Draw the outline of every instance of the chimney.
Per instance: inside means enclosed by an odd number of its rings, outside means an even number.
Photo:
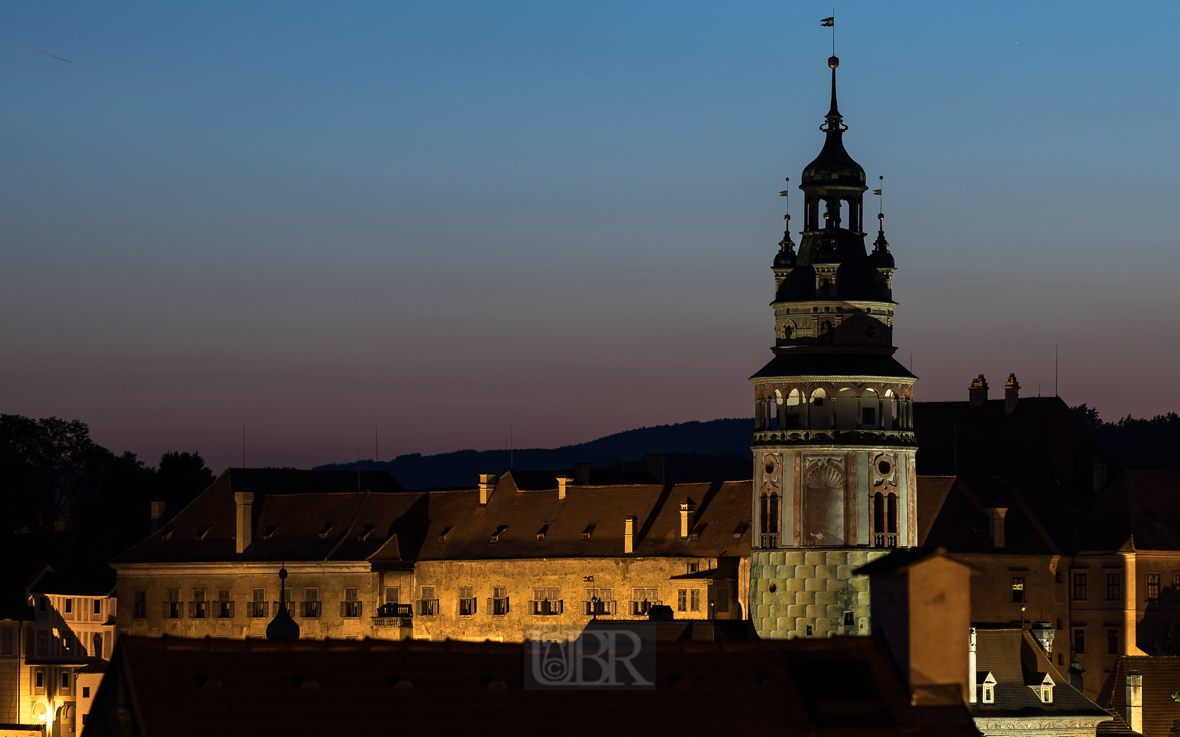
[[[1019,385],[1013,372],[1010,374],[1004,386],[1005,392],[1005,414],[1009,415],[1013,413],[1016,407],[1019,396]]]
[[[247,491],[234,491],[236,507],[236,552],[241,555],[251,543],[253,527],[253,509],[254,493]]]
[[[624,553],[630,554],[634,552],[634,545],[636,516],[629,516],[625,518],[624,541]]]
[[[150,501],[150,508],[151,533],[155,533],[161,525],[163,520],[166,506],[166,502],[162,501]]]
[[[1051,655],[1055,633],[1055,629],[1052,622],[1033,622],[1030,628],[1031,634],[1047,655]]]
[[[976,628],[970,628],[968,658],[968,695],[969,703],[973,704],[977,702],[977,653]]]
[[[557,477],[559,500],[565,500],[568,486],[573,485],[574,481],[574,477],[567,473],[568,474],[561,475]]]
[[[591,464],[587,463],[574,464],[574,468],[576,477],[575,484],[579,486],[586,486],[590,485],[590,472]]]
[[[1005,516],[1008,508],[993,507],[987,509],[989,528],[989,532],[994,548],[1005,548]]]
[[[649,454],[645,456],[647,471],[657,482],[661,484],[665,483],[666,458],[664,454]]]
[[[868,575],[873,635],[880,635],[893,655],[910,691],[912,704],[917,707],[962,705],[972,701],[968,691],[974,666],[972,661],[971,594],[970,576],[977,570],[948,556],[945,549],[911,548],[896,551],[853,571],[856,576]]]
[[[1106,490],[1107,482],[1107,463],[1105,458],[1097,456],[1093,459],[1093,485],[1095,494],[1100,495]]]
[[[980,374],[976,379],[972,380],[969,389],[969,403],[973,406],[981,406],[988,398],[988,386],[984,375]]]
[[[1140,671],[1132,670],[1127,672],[1126,685],[1127,722],[1132,731],[1142,734],[1143,728],[1142,685],[1142,676]]]
[[[479,502],[480,506],[486,506],[494,492],[498,477],[493,474],[479,474],[479,485],[480,500]]]
[[[681,528],[680,535],[681,539],[687,539],[693,527],[694,521],[694,506],[691,500],[687,498],[680,504],[680,510]]]

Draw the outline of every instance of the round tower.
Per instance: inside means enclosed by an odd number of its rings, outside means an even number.
[[[819,154],[803,171],[804,215],[798,254],[788,228],[772,266],[775,282],[773,359],[751,378],[755,393],[753,547],[751,573],[751,618],[760,637],[776,638],[870,633],[868,579],[851,575],[856,568],[894,548],[917,545],[915,454],[912,413],[914,375],[894,359],[892,276],[896,266],[884,235],[882,213],[873,252],[866,252],[863,224],[865,172],[843,147],[844,122],[837,105],[836,75],[839,59],[829,58],[832,79],[831,105],[821,129],[827,137]]]

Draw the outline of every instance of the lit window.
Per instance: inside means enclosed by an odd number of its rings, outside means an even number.
[[[502,616],[508,614],[509,610],[509,599],[506,587],[496,586],[493,589],[493,597],[489,602],[489,608],[493,616]]]
[[[698,612],[701,610],[700,593],[700,589],[692,589],[690,592],[690,611],[694,612]]]
[[[1012,602],[1025,602],[1025,594],[1024,590],[1025,580],[1023,577],[1013,577],[1011,586],[1012,590]]]
[[[460,587],[459,616],[473,616],[476,612],[476,601],[473,595],[473,587],[469,586]]]
[[[341,616],[345,618],[360,618],[362,611],[362,602],[360,602],[358,596],[359,592],[357,588],[344,588],[345,598],[341,605]]]
[[[680,589],[677,593],[677,612],[687,612],[687,589]]]
[[[318,593],[318,588],[305,588],[304,594],[304,599],[300,604],[300,615],[305,618],[318,618],[321,613],[321,603]]]

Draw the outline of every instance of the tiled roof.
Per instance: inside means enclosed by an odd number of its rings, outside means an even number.
[[[1068,677],[1055,667],[1028,632],[1017,629],[976,629],[977,671],[981,675],[990,672],[996,680],[994,703],[985,705],[981,700],[972,707],[974,717],[1027,717],[1108,716],[1107,712],[1069,684]],[[1041,682],[1045,673],[1054,681],[1052,704],[1044,704],[1028,684]]]
[[[911,379],[917,378],[891,355],[887,353],[865,352],[824,352],[809,350],[791,350],[778,355],[750,378],[763,378],[805,376],[862,376]]]
[[[918,476],[919,541],[921,545],[945,547],[954,552],[1001,552],[1017,554],[1059,555],[1059,550],[1021,494],[1002,477],[932,477]],[[989,530],[988,509],[993,507],[1007,508],[1004,519],[1005,544],[1003,548],[995,548]]]
[[[1180,704],[1172,699],[1172,694],[1180,690],[1180,656],[1121,656],[1105,682],[1097,698],[1098,704],[1122,715],[1127,714],[1126,693],[1126,680],[1128,671],[1138,671],[1142,677],[1143,734],[1153,737],[1169,735],[1173,723],[1180,718]]]
[[[1180,507],[1175,500],[1180,499],[1180,473],[1153,471],[1127,471],[1116,479],[1079,524],[1079,550],[1180,550]]]
[[[244,476],[238,469],[226,472],[163,528],[117,558],[111,563],[227,561],[371,561],[374,566],[395,565],[420,560],[569,557],[615,557],[623,554],[625,517],[636,517],[635,556],[741,557],[750,554],[750,481],[671,485],[569,486],[565,499],[560,499],[553,475],[548,477],[552,486],[523,491],[515,485],[518,474],[499,479],[488,505],[481,507],[477,489],[422,491],[355,491],[355,477],[342,472],[282,472],[289,485],[271,485],[268,492],[255,492],[252,541],[243,554],[235,553],[235,478]],[[680,538],[680,504],[687,499],[695,505],[692,537]],[[296,474],[336,474],[334,487],[320,479],[300,484]]]
[[[804,737],[827,729],[870,728],[874,734],[904,733],[918,737],[978,737],[967,711],[959,707],[928,715],[913,707],[881,642],[872,638],[839,638],[807,641],[693,642],[659,646],[655,690],[644,692],[610,692],[604,689],[541,692],[524,690],[525,646],[518,644],[401,641],[268,641],[124,637],[119,640],[112,662],[93,703],[87,725],[87,735],[123,734],[129,728],[140,734],[207,735],[233,725],[235,731],[292,736],[332,734],[514,734],[551,731],[566,735],[644,734],[705,735],[759,733]]]

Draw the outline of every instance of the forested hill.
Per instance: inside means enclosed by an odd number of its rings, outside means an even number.
[[[647,454],[714,456],[727,469],[739,465],[745,478],[749,478],[750,443],[753,427],[753,420],[738,418],[645,427],[609,435],[584,443],[549,449],[539,448],[515,449],[512,453],[512,468],[516,470],[552,470],[569,469],[576,463],[589,463],[599,468],[642,461]],[[390,461],[360,460],[360,467],[365,470],[387,470],[405,487],[412,488],[474,486],[480,473],[501,473],[509,469],[509,456],[504,450],[463,450],[426,456],[416,453],[399,456]],[[323,469],[356,469],[357,462],[317,466]]]

